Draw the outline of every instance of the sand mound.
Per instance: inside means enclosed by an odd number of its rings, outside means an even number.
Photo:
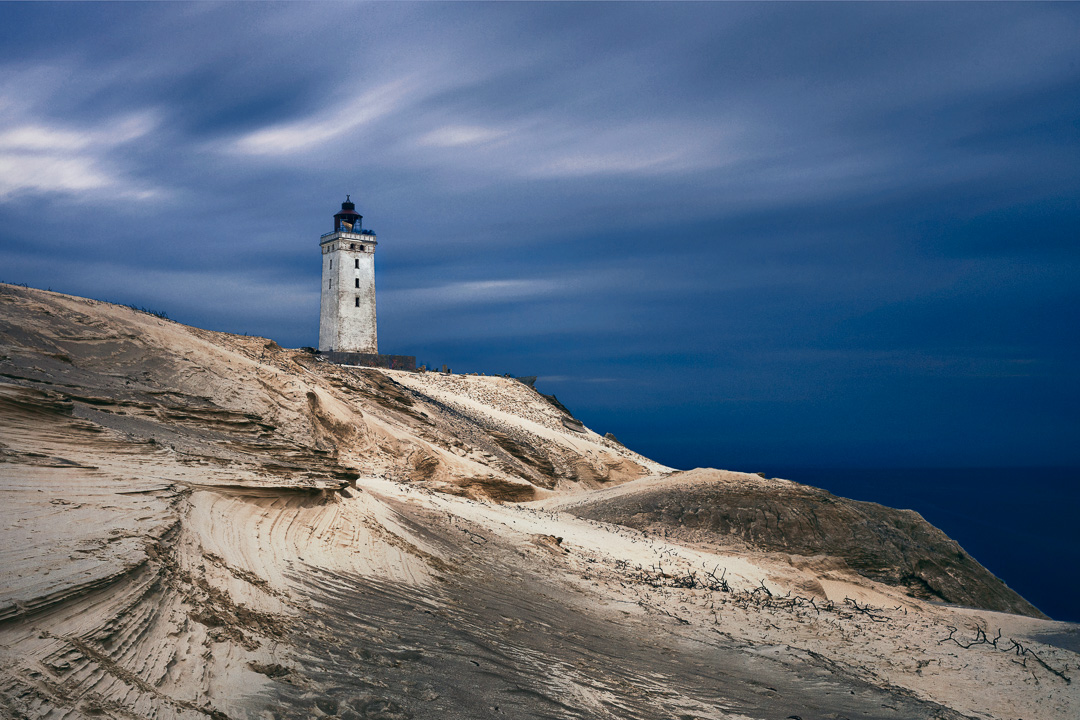
[[[1047,617],[989,572],[956,543],[913,511],[892,509],[878,504],[837,497],[824,490],[784,480],[766,479],[753,474],[701,469],[669,476],[664,482],[636,481],[605,492],[590,493],[581,500],[553,499],[548,505],[556,505],[578,516],[662,534],[667,538],[696,546],[791,553],[803,557],[823,556],[870,579],[902,588],[913,597],[1043,618]]]
[[[1072,718],[1080,714],[1076,625],[930,603],[860,566],[856,550],[865,549],[875,572],[904,571],[890,553],[907,553],[928,531],[908,515],[870,509],[788,483],[717,471],[676,474],[574,423],[531,389],[510,379],[410,374],[338,367],[262,339],[206,332],[105,303],[0,284],[0,486],[6,506],[0,537],[0,716],[16,718],[501,718],[817,718]],[[805,512],[831,502],[839,509],[836,522],[915,523],[872,548],[857,534],[844,545],[829,524],[806,526]],[[926,549],[952,542],[933,536],[922,551],[948,574],[961,570]],[[758,526],[755,507],[778,519]],[[967,585],[992,582],[959,574]]]

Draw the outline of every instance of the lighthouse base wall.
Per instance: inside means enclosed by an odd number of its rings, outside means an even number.
[[[416,371],[416,356],[410,356],[328,351],[320,351],[319,355],[334,363],[344,365],[354,365],[396,370]]]

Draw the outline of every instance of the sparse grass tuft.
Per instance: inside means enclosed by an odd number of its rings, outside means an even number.
[[[168,320],[168,312],[149,309],[144,307],[140,307],[134,304],[128,304],[125,306],[137,312],[141,312],[161,319]]]

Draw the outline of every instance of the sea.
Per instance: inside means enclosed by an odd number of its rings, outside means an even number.
[[[840,496],[879,503],[891,507],[914,510],[958,542],[973,557],[1031,603],[1055,620],[1080,622],[1080,468],[1043,467],[975,468],[880,468],[868,469],[834,468],[765,467],[765,474],[819,487]]]

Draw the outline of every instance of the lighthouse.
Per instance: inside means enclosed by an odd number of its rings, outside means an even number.
[[[333,231],[321,235],[322,273],[319,350],[325,352],[377,354],[376,305],[374,258],[377,245],[375,232],[362,228],[362,218],[348,194],[339,212],[335,213]]]

